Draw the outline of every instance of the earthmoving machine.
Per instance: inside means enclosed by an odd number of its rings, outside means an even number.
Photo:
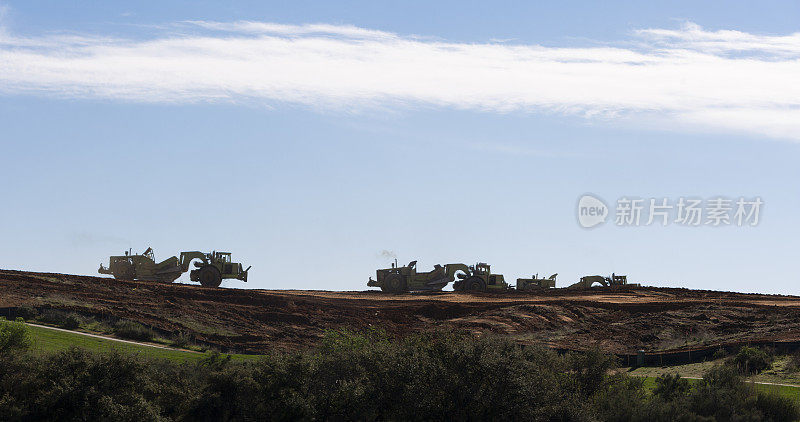
[[[232,263],[231,258],[231,253],[214,251],[207,253],[196,251],[181,252],[180,258],[173,256],[156,264],[153,249],[149,247],[143,254],[134,254],[130,251],[126,251],[124,255],[110,257],[108,269],[101,264],[98,273],[112,275],[117,279],[155,281],[169,283],[173,282],[189,269],[191,262],[196,259],[200,261],[195,263],[195,269],[190,272],[190,280],[199,282],[204,287],[219,287],[223,279],[236,279],[246,282],[250,267],[243,269],[242,263]]]
[[[390,268],[376,270],[376,281],[370,277],[367,285],[371,287],[380,287],[382,291],[395,293],[399,292],[414,291],[439,291],[449,283],[455,280],[456,275],[461,276],[465,273],[469,273],[469,268],[463,264],[447,264],[443,266],[438,264],[435,265],[433,270],[429,272],[417,272],[416,265],[418,261],[411,261],[407,266],[399,267],[395,261]]]
[[[548,278],[539,278],[537,273],[531,279],[522,278],[518,278],[516,285],[516,290],[523,291],[543,289],[550,288],[555,288],[556,284],[556,278],[558,274],[557,273],[552,275]]]
[[[596,282],[605,287],[614,287],[627,285],[628,286],[638,286],[638,284],[628,284],[626,275],[617,275],[613,273],[610,277],[606,277],[598,275],[585,276],[580,279],[580,281],[566,287],[572,289],[591,288]]]
[[[412,261],[407,266],[399,267],[395,262],[391,268],[376,270],[376,280],[370,278],[367,285],[371,287],[380,287],[382,291],[391,292],[424,291],[439,291],[449,283],[455,281],[453,290],[462,291],[494,291],[509,290],[510,286],[505,281],[503,275],[497,274],[492,274],[490,266],[485,263],[478,263],[472,267],[461,263],[441,265],[435,265],[434,270],[429,272],[417,272],[416,267],[417,261]]]
[[[387,292],[430,291],[440,291],[449,283],[454,281],[453,287],[455,291],[474,291],[478,292],[515,290],[520,291],[529,291],[543,289],[556,288],[557,272],[546,278],[539,278],[538,273],[529,278],[518,278],[516,286],[510,286],[504,279],[503,274],[492,274],[490,264],[480,262],[472,266],[457,264],[435,265],[433,271],[420,273],[416,271],[417,261],[412,261],[406,266],[400,268],[395,260],[391,268],[377,270],[377,280],[369,279],[368,286],[373,287],[378,287]],[[641,287],[639,283],[628,283],[627,276],[613,273],[609,276],[592,275],[582,277],[578,282],[566,287],[570,289],[587,289],[596,284],[606,287]]]
[[[492,274],[490,264],[478,262],[476,265],[467,267],[469,271],[458,274],[459,280],[454,283],[454,290],[459,291],[502,291],[509,290],[512,288],[505,282],[503,274]]]

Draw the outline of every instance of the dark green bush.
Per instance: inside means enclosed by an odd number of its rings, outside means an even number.
[[[596,394],[591,397],[593,413],[599,420],[628,421],[637,421],[670,420],[657,417],[663,412],[658,405],[654,410],[653,401],[642,387],[643,379],[623,376],[612,376],[605,380],[602,388],[597,390]]]
[[[736,367],[729,365],[721,365],[711,369],[704,375],[703,382],[691,390],[686,406],[693,414],[717,420],[787,421],[794,421],[798,419],[800,410],[794,401],[768,394],[756,392],[753,386],[742,382],[741,374]]]
[[[189,346],[193,343],[193,339],[191,335],[183,331],[179,331],[173,338],[171,344],[174,347],[181,348],[185,348]]]
[[[148,380],[146,363],[130,355],[110,354],[94,354],[75,348],[39,359],[19,359],[6,363],[6,367],[12,366],[14,370],[0,372],[0,387],[3,404],[0,408],[0,420],[104,420],[125,421],[156,420],[160,418],[158,407],[152,401],[156,394]]]
[[[591,396],[596,391],[603,388],[603,382],[606,380],[609,370],[617,367],[616,356],[597,350],[592,350],[585,353],[576,353],[568,355],[568,364],[575,377],[576,388],[586,396]]]
[[[154,337],[154,332],[150,329],[136,322],[125,320],[119,320],[114,326],[114,334],[122,338],[140,341],[152,341]]]
[[[4,354],[12,352],[17,352],[26,349],[31,346],[31,341],[28,329],[22,321],[16,321],[12,322],[0,317],[0,354]]]
[[[796,403],[789,398],[780,396],[773,393],[760,392],[757,397],[755,405],[761,412],[764,416],[765,420],[778,421],[795,421],[800,420],[800,411]]]
[[[689,381],[681,378],[679,374],[672,375],[664,374],[656,378],[656,386],[654,389],[653,393],[667,401],[671,401],[684,396],[689,392],[690,388]]]
[[[255,362],[237,362],[222,354],[213,354],[199,362],[179,364],[118,354],[92,354],[75,348],[48,356],[0,351],[0,420],[173,420],[212,421],[259,420],[456,420],[608,421],[793,420],[799,415],[793,401],[758,392],[743,382],[735,366],[722,366],[711,369],[702,382],[691,385],[675,376],[660,377],[652,394],[643,387],[643,380],[613,373],[614,359],[599,352],[558,354],[542,348],[521,346],[500,338],[475,338],[463,333],[424,333],[397,341],[375,330],[366,332],[330,331],[318,348],[299,352],[270,354]]]
[[[29,306],[24,306],[16,308],[16,316],[22,318],[27,321],[35,319],[39,314],[36,308]]]
[[[52,325],[61,326],[63,322],[66,317],[66,313],[62,311],[53,309],[47,309],[40,313],[38,320],[43,323]]]
[[[48,309],[40,314],[37,319],[44,323],[57,326],[66,329],[73,330],[79,328],[82,319],[75,313],[68,313],[60,310],[52,309]]]
[[[757,347],[742,346],[739,351],[729,362],[729,364],[737,368],[739,372],[746,375],[757,374],[771,367],[774,359],[772,355]]]
[[[800,350],[795,350],[789,357],[789,361],[787,365],[787,370],[792,372],[796,372],[800,371]]]
[[[80,327],[81,323],[80,317],[77,314],[71,313],[66,315],[61,324],[61,327],[65,329],[74,330]]]

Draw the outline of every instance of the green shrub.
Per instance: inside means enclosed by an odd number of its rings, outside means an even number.
[[[232,357],[229,355],[223,354],[215,350],[213,351],[207,356],[200,360],[199,365],[201,366],[205,366],[212,369],[220,370],[226,367],[230,362]]]
[[[152,341],[154,337],[154,334],[152,330],[138,323],[127,320],[119,320],[114,327],[114,334],[122,338],[140,341]]]
[[[42,312],[38,317],[38,321],[47,324],[59,326],[61,325],[66,315],[64,312],[58,310],[52,309],[47,309]]]
[[[49,309],[39,314],[38,320],[44,323],[57,326],[66,329],[73,330],[78,328],[81,324],[81,319],[76,313],[67,313],[63,311],[53,309]]]
[[[94,420],[121,421],[160,420],[159,409],[155,401],[154,387],[149,381],[148,364],[131,355],[123,355],[116,353],[94,354],[75,348],[42,358],[19,360],[7,362],[6,367],[14,371],[0,373],[0,395],[6,406],[0,406],[0,420]]]
[[[767,394],[757,392],[752,385],[742,382],[742,377],[739,371],[735,366],[727,365],[720,365],[711,369],[704,375],[703,382],[691,390],[685,401],[680,406],[695,415],[716,420],[747,420],[756,421],[760,420],[785,421],[796,420],[797,407],[792,401]]]
[[[795,421],[800,420],[800,411],[796,402],[786,397],[779,396],[773,393],[759,392],[757,397],[755,406],[760,410],[767,420],[778,422],[783,421]]]
[[[741,375],[734,366],[727,365],[716,365],[704,373],[703,380],[704,385],[710,386],[719,389],[735,389],[744,386]]]
[[[12,322],[0,317],[0,356],[10,352],[27,349],[31,344],[31,338],[27,327],[20,320]]]
[[[99,320],[93,317],[82,316],[81,321],[80,327],[88,331],[100,333],[105,334],[113,334],[114,330],[114,324],[108,320]]]
[[[80,327],[81,321],[80,317],[77,314],[71,313],[66,315],[62,322],[61,327],[70,330],[74,330]]]
[[[757,374],[771,367],[774,359],[772,356],[765,351],[756,347],[742,346],[739,351],[729,362],[729,364],[736,367],[739,371],[741,373],[746,375]]]
[[[29,306],[23,306],[16,309],[16,316],[22,318],[27,321],[35,319],[39,314],[36,308]]]
[[[603,383],[607,375],[610,370],[617,367],[617,361],[615,356],[596,349],[582,353],[572,353],[567,356],[570,368],[574,375],[578,391],[582,392],[584,396],[591,396],[594,392],[603,387]]]
[[[612,372],[614,358],[600,352],[558,354],[545,348],[521,346],[505,339],[491,337],[477,339],[466,333],[430,332],[395,340],[380,331],[329,331],[319,347],[295,352],[270,354],[254,362],[238,362],[225,355],[213,354],[200,362],[180,364],[112,353],[91,353],[74,348],[45,357],[37,354],[0,353],[0,420],[428,420],[637,421],[764,420],[781,421],[798,419],[798,410],[792,401],[768,394],[759,393],[743,381],[736,367],[727,365],[711,368],[700,383],[690,384],[676,376],[660,376],[651,395],[643,386],[643,380]],[[116,326],[134,331],[149,330],[138,324],[122,321]]]
[[[800,350],[796,350],[789,355],[789,360],[787,364],[786,369],[791,372],[796,372],[800,371]]]
[[[593,414],[600,421],[648,421],[659,420],[656,415],[662,413],[661,411],[654,411],[662,406],[654,406],[643,387],[643,379],[623,376],[614,376],[608,378],[604,383],[604,387],[596,392],[591,398]]]
[[[171,344],[173,347],[182,348],[186,348],[193,343],[193,339],[191,335],[184,331],[179,331],[173,338]]]
[[[679,374],[675,373],[674,375],[664,374],[655,379],[656,385],[653,391],[654,394],[661,397],[666,401],[672,401],[687,394],[690,389],[689,381],[681,378]]]

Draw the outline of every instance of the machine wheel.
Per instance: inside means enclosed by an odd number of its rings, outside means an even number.
[[[486,287],[484,283],[480,278],[476,277],[472,277],[464,281],[465,290],[473,292],[477,291],[480,292],[486,291]]]
[[[126,261],[116,262],[113,275],[115,279],[122,280],[135,280],[135,269],[132,263]]]
[[[406,285],[404,281],[400,275],[394,274],[390,274],[384,281],[384,291],[395,293],[404,292],[406,289]]]
[[[215,267],[211,266],[205,266],[199,270],[199,281],[203,287],[213,287],[215,288],[220,286],[222,280],[220,272]]]

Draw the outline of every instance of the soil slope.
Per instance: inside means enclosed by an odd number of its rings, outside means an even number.
[[[552,290],[536,292],[511,292],[503,294],[475,294],[446,292],[434,294],[385,294],[378,291],[351,292],[208,289],[190,285],[115,280],[107,278],[0,270],[0,315],[14,316],[15,307],[32,306],[41,310],[51,308],[111,319],[123,318],[141,322],[164,334],[191,333],[199,341],[227,351],[254,353],[302,348],[316,344],[326,329],[345,327],[360,329],[376,326],[398,336],[417,331],[443,328],[465,330],[480,335],[492,334],[506,336],[525,344],[540,344],[556,348],[577,350],[598,347],[610,352],[630,354],[642,349],[650,352],[682,350],[757,341],[800,341],[800,297],[656,288],[636,288],[613,290],[598,288],[582,291]]]

